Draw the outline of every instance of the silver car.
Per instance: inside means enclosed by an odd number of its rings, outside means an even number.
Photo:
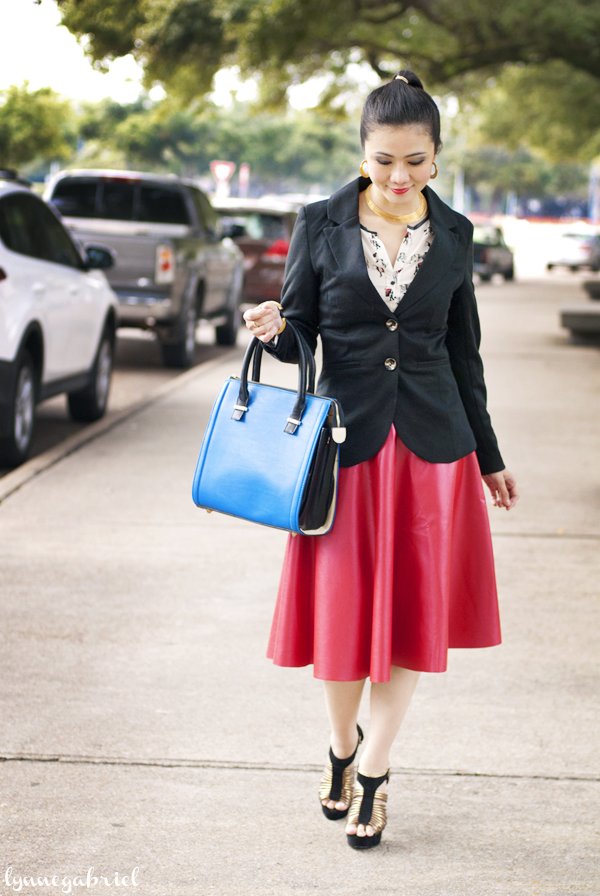
[[[573,232],[566,232],[561,236],[559,245],[554,255],[547,264],[547,270],[551,270],[556,267],[565,267],[574,272],[584,268],[594,271],[600,270],[600,235],[591,233]]]
[[[192,182],[178,177],[127,171],[85,169],[59,172],[49,183],[45,196],[61,214],[65,223],[80,242],[100,241],[112,249],[117,262],[108,274],[109,281],[119,299],[119,326],[138,327],[154,331],[159,337],[164,364],[174,367],[188,367],[194,360],[196,324],[201,317],[216,325],[216,342],[221,345],[234,345],[240,322],[240,309],[244,272],[242,252],[229,237],[221,237],[219,220],[205,194]]]

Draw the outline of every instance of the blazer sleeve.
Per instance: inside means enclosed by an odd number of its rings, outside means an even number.
[[[476,440],[476,452],[480,468],[482,474],[498,472],[504,469],[504,464],[487,409],[487,394],[482,360],[479,351],[481,337],[480,324],[472,279],[473,269],[473,231],[471,225],[467,253],[467,269],[463,282],[453,295],[450,307],[446,343],[453,371],[468,419]]]
[[[282,315],[293,323],[306,341],[313,354],[316,350],[319,314],[320,279],[314,268],[309,240],[309,231],[306,208],[302,207],[299,212],[293,231],[287,258],[281,300],[283,308]],[[264,349],[284,362],[298,363],[298,356],[296,340],[287,326],[280,335],[269,343],[263,344]]]

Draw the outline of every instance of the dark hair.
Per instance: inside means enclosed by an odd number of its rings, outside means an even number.
[[[411,70],[400,70],[392,80],[375,89],[368,95],[362,112],[360,126],[360,139],[363,147],[371,131],[380,126],[416,124],[422,125],[429,133],[434,144],[436,154],[443,146],[440,137],[440,118],[438,108],[431,96],[425,91],[419,78]]]

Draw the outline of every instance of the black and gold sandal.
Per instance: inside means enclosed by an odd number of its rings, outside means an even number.
[[[364,737],[361,727],[357,723],[358,743],[352,755],[344,759],[337,758],[331,748],[329,750],[329,762],[325,769],[319,788],[319,798],[323,813],[329,820],[337,820],[345,817],[348,813],[354,790],[354,771],[352,767],[358,748]],[[322,800],[345,801],[349,808],[343,809],[330,808],[323,804]]]
[[[374,778],[358,773],[354,796],[349,810],[348,824],[357,824],[369,825],[373,828],[374,834],[370,835],[347,834],[347,839],[350,846],[356,849],[367,849],[377,846],[380,842],[382,832],[387,822],[387,792],[377,793],[377,789],[385,782],[389,781],[390,769],[384,775]]]

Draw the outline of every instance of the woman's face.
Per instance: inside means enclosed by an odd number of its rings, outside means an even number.
[[[366,139],[364,148],[368,174],[373,184],[372,192],[375,202],[384,208],[388,206],[390,211],[400,213],[413,210],[418,206],[419,194],[430,179],[435,153],[434,143],[428,131],[420,125],[414,124],[381,126],[373,130]]]

